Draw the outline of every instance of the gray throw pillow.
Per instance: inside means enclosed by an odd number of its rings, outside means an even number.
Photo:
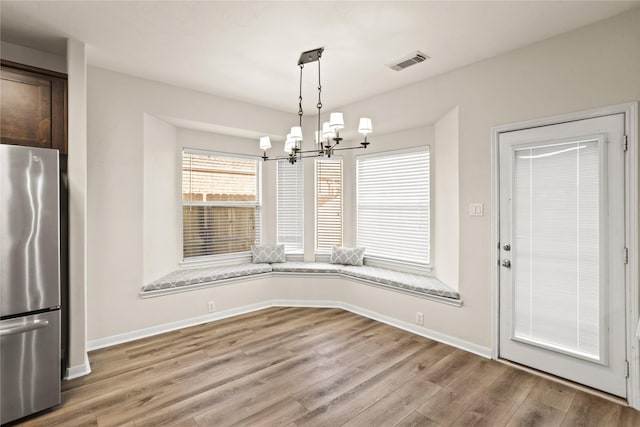
[[[284,243],[279,245],[262,245],[252,246],[252,259],[253,263],[281,263],[286,262],[285,249]]]
[[[365,249],[360,247],[352,248],[340,247],[333,245],[332,251],[330,259],[330,263],[334,264],[338,264],[359,266],[363,266],[363,260]]]

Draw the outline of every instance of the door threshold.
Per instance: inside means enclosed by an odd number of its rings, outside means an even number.
[[[509,366],[535,375],[549,380],[575,389],[613,402],[625,406],[630,406],[628,401],[626,399],[577,383],[571,381],[545,372],[501,358],[496,359],[499,362]]]

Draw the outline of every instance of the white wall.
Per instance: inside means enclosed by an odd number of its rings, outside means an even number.
[[[491,347],[492,262],[491,257],[491,126],[616,104],[640,99],[640,10],[636,9],[616,17],[425,81],[353,104],[343,109],[345,115],[366,111],[377,118],[378,127],[414,127],[435,122],[454,106],[459,106],[459,290],[464,303],[463,308],[443,311],[436,322],[438,331],[486,347]],[[484,217],[469,217],[468,205],[472,202],[484,203]],[[401,320],[410,320],[413,313],[407,309]],[[435,311],[440,308],[431,303]]]
[[[450,111],[435,124],[435,151],[432,155],[434,182],[432,187],[434,191],[433,199],[432,220],[437,226],[433,226],[432,263],[434,270],[434,275],[441,281],[454,289],[458,290],[459,264],[459,126],[459,109],[456,107]]]
[[[460,308],[403,296],[393,297],[367,286],[350,286],[343,297],[372,310],[412,324],[416,310],[425,313],[425,328],[486,348],[491,347],[491,171],[490,128],[495,125],[640,99],[640,9],[604,22],[410,86],[345,107],[342,112],[355,120],[362,114],[371,115],[376,129],[369,150],[388,141],[390,146],[400,148],[410,144],[420,145],[421,128],[429,128],[433,139],[433,124],[454,107],[459,105],[459,145],[458,150],[459,208],[459,290],[465,305]],[[88,339],[95,339],[205,314],[207,298],[215,298],[220,310],[279,297],[280,288],[255,281],[140,301],[136,295],[146,276],[144,235],[145,155],[144,114],[218,124],[225,127],[277,135],[290,125],[291,115],[197,93],[95,68],[89,68],[89,218]],[[485,203],[485,217],[468,217],[467,207],[470,202]],[[305,206],[308,221],[312,218],[313,194],[307,190]],[[307,225],[306,259],[313,254]],[[306,189],[312,188],[312,170],[308,167]],[[345,193],[345,199],[353,201],[353,193]],[[407,132],[417,137],[408,143]],[[353,242],[353,234],[344,241]]]
[[[87,145],[87,79],[86,48],[84,43],[74,40],[67,40],[68,96],[68,174],[69,196],[69,356],[67,377],[74,377],[91,372],[86,352],[87,330],[87,279],[89,259],[88,254],[88,194]]]
[[[67,66],[66,57],[45,52],[27,47],[14,44],[3,41],[0,44],[0,56],[4,59],[9,61],[66,74],[67,72]]]
[[[178,165],[172,164],[169,153],[176,150],[185,139],[190,139],[187,145],[232,151],[248,151],[257,149],[257,139],[236,137],[222,138],[215,134],[175,129],[168,121],[223,130],[237,134],[277,134],[289,124],[291,115],[96,68],[89,67],[88,71],[89,143],[87,167],[89,172],[88,182],[89,202],[88,234],[89,238],[88,303],[88,339],[92,340],[173,321],[197,316],[206,313],[206,298],[215,298],[220,310],[261,300],[261,295],[248,293],[244,299],[242,289],[253,289],[249,286],[218,288],[150,300],[140,300],[137,293],[145,282],[176,268],[178,259],[171,259],[179,252],[179,241],[175,241],[175,209],[180,197],[168,205],[168,196],[176,190]],[[159,209],[158,218],[151,218],[153,209]]]
[[[143,195],[144,199],[142,224],[143,228],[143,282],[151,281],[171,271],[179,268],[178,262],[182,259],[179,244],[181,237],[181,214],[179,202],[181,199],[180,180],[181,169],[180,158],[176,156],[177,130],[175,126],[148,114],[143,114]]]

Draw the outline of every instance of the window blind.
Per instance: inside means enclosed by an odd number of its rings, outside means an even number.
[[[425,147],[418,150],[407,150],[359,156],[357,160],[357,229],[356,233],[357,245],[366,247],[366,255],[383,259],[405,262],[425,266],[430,263],[430,161],[429,148]]]
[[[303,162],[299,161],[294,164],[290,164],[287,159],[282,159],[277,161],[277,240],[279,244],[285,244],[285,253],[303,253],[304,249],[304,211],[303,207],[304,197],[304,175]]]
[[[342,160],[338,159],[320,159],[316,161],[316,251],[329,251],[333,245],[341,246],[343,233],[342,215],[343,207],[342,187],[343,181],[342,164]]]
[[[183,259],[249,251],[252,245],[259,243],[260,229],[260,204],[259,189],[260,169],[257,160],[192,150],[183,150],[182,161],[183,252]]]
[[[601,359],[601,285],[601,268],[603,264],[601,240],[601,200],[607,200],[601,191],[602,178],[600,166],[602,142],[595,138],[573,142],[562,142],[515,150],[512,208],[513,246],[513,263],[516,267],[513,272],[514,312],[514,338],[596,360]]]

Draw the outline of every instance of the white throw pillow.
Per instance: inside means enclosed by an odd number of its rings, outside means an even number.
[[[284,243],[279,245],[262,245],[252,246],[252,259],[253,263],[281,263],[286,262],[285,249]]]
[[[363,260],[365,249],[360,247],[352,248],[340,247],[333,245],[332,251],[330,259],[330,263],[334,264],[338,264],[359,266],[363,266]]]

